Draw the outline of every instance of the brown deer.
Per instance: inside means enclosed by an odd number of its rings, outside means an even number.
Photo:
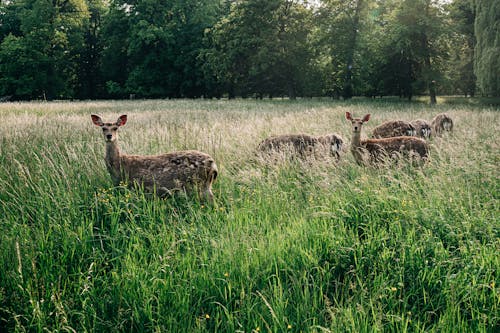
[[[372,138],[385,138],[401,136],[414,136],[417,134],[414,126],[407,121],[397,120],[391,120],[393,121],[388,121],[374,128],[372,135]]]
[[[344,141],[340,135],[336,134],[327,134],[329,135],[318,136],[317,138],[320,143],[326,148],[327,148],[330,153],[330,155],[335,157],[340,160],[340,154],[342,151],[344,147]]]
[[[282,135],[272,136],[264,140],[258,145],[257,149],[262,152],[270,153],[274,151],[288,151],[295,155],[299,156],[302,158],[307,158],[313,156],[318,156],[321,152],[328,151],[330,155],[338,158],[339,160],[343,145],[343,140],[338,134],[332,134],[316,137],[305,134],[288,134]]]
[[[95,125],[102,128],[106,144],[105,163],[115,186],[121,182],[125,182],[132,186],[138,185],[143,187],[146,192],[151,193],[164,197],[178,190],[191,191],[195,189],[201,192],[200,196],[213,203],[212,183],[216,179],[218,171],[215,161],[210,155],[197,151],[180,151],[159,155],[146,156],[140,155],[128,155],[121,153],[117,142],[118,136],[118,129],[127,123],[127,115],[121,115],[115,123],[104,123],[98,115],[91,115],[92,121]]]
[[[426,139],[430,139],[432,134],[432,129],[430,124],[425,120],[421,119],[418,119],[411,122],[411,123],[415,128],[416,132],[416,136]]]
[[[353,118],[351,112],[346,112],[345,116],[347,120],[351,121],[352,127],[351,151],[357,163],[363,165],[369,163],[373,163],[382,162],[388,158],[403,155],[416,156],[423,160],[428,159],[429,147],[426,141],[417,137],[405,136],[401,136],[388,138],[374,139],[369,139],[361,140],[361,133],[362,125],[369,120],[371,115],[367,114],[362,118]]]
[[[440,136],[446,131],[452,131],[453,129],[453,122],[452,118],[445,113],[442,113],[437,115],[432,119],[431,124],[433,130],[436,136]]]

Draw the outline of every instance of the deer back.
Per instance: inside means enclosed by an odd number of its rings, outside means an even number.
[[[378,126],[374,129],[372,134],[372,138],[385,138],[401,136],[409,136],[414,135],[415,129],[410,123],[405,121],[399,120],[393,121],[388,121]]]

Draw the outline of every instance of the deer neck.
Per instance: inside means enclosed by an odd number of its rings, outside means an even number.
[[[117,184],[120,182],[121,166],[120,155],[120,151],[117,142],[113,141],[114,142],[106,142],[106,154],[105,159],[107,168],[110,173],[114,183]]]
[[[361,141],[361,133],[359,132],[354,132],[353,130],[351,141],[351,152],[353,155],[355,159],[358,164],[363,164],[364,159],[362,146]]]
[[[361,133],[359,132],[354,132],[353,130],[351,141],[351,149],[356,149],[360,147],[361,147]]]

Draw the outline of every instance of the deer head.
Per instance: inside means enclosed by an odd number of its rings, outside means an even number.
[[[366,114],[362,119],[360,118],[353,118],[351,113],[350,112],[346,112],[345,116],[347,120],[351,121],[352,125],[352,129],[354,133],[360,133],[361,131],[362,125],[369,120],[371,115],[370,114]]]
[[[100,117],[96,115],[91,115],[92,121],[95,125],[101,127],[103,131],[104,139],[105,137],[106,142],[112,142],[116,141],[117,137],[117,132],[119,127],[125,125],[127,121],[127,115],[123,115],[119,117],[117,121],[114,123],[104,123]]]

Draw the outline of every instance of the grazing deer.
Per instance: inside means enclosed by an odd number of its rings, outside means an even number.
[[[319,142],[320,143],[326,148],[327,148],[331,155],[335,157],[339,160],[340,158],[340,154],[342,151],[344,146],[344,142],[342,138],[342,137],[337,134],[327,134],[329,135],[318,136],[317,138]]]
[[[121,182],[128,182],[130,186],[138,185],[143,186],[147,193],[156,193],[159,197],[164,197],[177,190],[190,190],[197,189],[203,197],[213,203],[212,183],[216,179],[218,172],[216,164],[213,158],[207,154],[197,151],[180,151],[159,155],[147,156],[122,154],[117,143],[119,128],[127,123],[127,115],[121,115],[115,123],[104,123],[98,115],[91,115],[92,121],[95,125],[101,127],[106,143],[106,152],[105,159],[107,168],[115,185]]]
[[[416,131],[414,126],[408,122],[400,120],[391,120],[393,121],[388,121],[378,126],[374,129],[372,134],[372,138],[385,138],[403,136],[416,136]]]
[[[436,136],[441,136],[443,132],[448,131],[452,131],[453,129],[453,122],[451,118],[446,113],[442,113],[437,115],[431,120],[431,125]]]
[[[285,135],[278,135],[267,138],[260,143],[257,148],[260,151],[269,153],[275,151],[289,151],[293,154],[301,157],[302,158],[307,158],[312,156],[316,156],[322,151],[327,150],[330,154],[338,159],[340,158],[340,153],[342,149],[343,141],[341,137],[336,134],[332,134],[316,137],[305,134],[289,134]]]
[[[411,122],[411,124],[415,127],[416,133],[416,135],[422,138],[426,139],[430,139],[432,134],[432,132],[431,125],[426,121],[422,119],[418,119]]]
[[[388,157],[393,157],[402,154],[406,154],[412,156],[416,156],[424,160],[428,158],[429,150],[427,142],[420,138],[408,136],[401,136],[388,138],[374,139],[369,139],[361,140],[361,133],[362,125],[370,119],[370,113],[361,118],[353,118],[350,112],[346,112],[345,116],[347,120],[351,121],[352,125],[352,130],[351,151],[357,163],[363,165],[368,162],[371,163],[382,162]]]

